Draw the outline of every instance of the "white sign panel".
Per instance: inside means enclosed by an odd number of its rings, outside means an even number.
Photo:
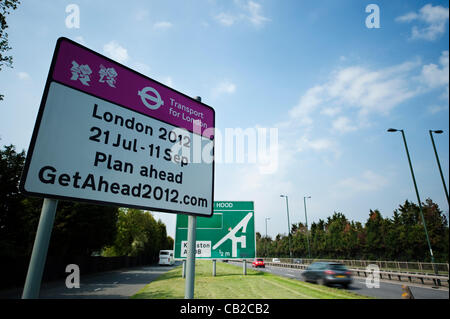
[[[195,256],[198,258],[210,258],[211,256],[211,241],[196,241],[196,245]],[[188,242],[186,241],[182,241],[182,244],[181,257],[187,257],[187,246]]]
[[[213,139],[200,133],[187,129],[187,124],[179,128],[176,115],[191,119],[204,116],[198,109],[189,108],[183,104],[185,113],[174,104],[175,98],[164,99],[164,89],[144,86],[141,90],[131,90],[136,99],[135,105],[145,108],[145,112],[112,102],[98,96],[56,81],[50,81],[47,85],[21,183],[21,190],[31,195],[77,200],[162,211],[187,213],[204,216],[211,216],[213,208]],[[127,83],[121,82],[122,69],[116,65],[112,67],[105,62],[99,67],[98,80],[93,76],[95,63],[85,64],[79,63],[70,63],[67,69],[67,83],[71,85],[91,87],[95,81],[103,89],[98,91],[101,97],[103,90],[115,90],[121,87],[128,88]],[[203,157],[193,156],[194,148],[201,150]],[[148,115],[164,111],[160,118]],[[84,60],[82,55],[78,60]],[[117,99],[123,98],[118,94]]]

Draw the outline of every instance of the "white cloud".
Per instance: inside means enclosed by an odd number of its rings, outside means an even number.
[[[218,85],[212,89],[212,93],[214,97],[216,97],[223,94],[233,94],[236,90],[236,85],[230,81],[226,80],[225,80],[221,82]]]
[[[338,182],[335,188],[339,190],[339,196],[344,194],[350,195],[354,195],[361,192],[371,192],[378,191],[385,187],[388,183],[388,179],[381,175],[377,174],[370,170],[366,170],[361,176],[345,178]]]
[[[106,55],[112,59],[120,63],[126,63],[129,59],[128,53],[126,49],[118,44],[117,42],[113,40],[103,46],[103,50]]]
[[[18,72],[17,75],[19,79],[24,80],[30,80],[31,78],[31,76],[26,72]]]
[[[443,111],[449,110],[449,105],[433,105],[428,107],[428,112],[432,114],[433,115],[439,113]]]
[[[377,113],[388,114],[391,109],[403,102],[411,98],[417,94],[416,90],[411,88],[409,76],[411,71],[418,67],[420,63],[414,62],[407,62],[402,64],[378,70],[371,70],[365,67],[355,66],[342,69],[334,73],[331,79],[325,86],[330,99],[335,102],[344,104],[358,108],[360,111],[360,115],[366,115],[370,113]]]
[[[388,115],[392,109],[420,93],[419,85],[412,79],[413,72],[417,73],[420,69],[420,60],[407,62],[382,69],[376,70],[361,66],[351,66],[333,71],[325,83],[311,87],[300,98],[298,104],[289,111],[291,122],[306,127],[312,127],[315,121],[315,114],[321,114],[332,118],[337,115],[346,112],[346,117],[341,116],[332,123],[332,128],[341,133],[354,131],[363,126],[353,124],[347,114],[355,110],[358,116],[358,123],[364,123],[370,114],[377,114]]]
[[[440,58],[439,62],[440,66],[433,64],[428,64],[423,66],[422,71],[422,78],[425,83],[429,86],[433,88],[444,86],[449,86],[449,51],[443,51]]]
[[[161,21],[156,23],[152,26],[156,29],[158,29],[162,30],[171,28],[174,25],[170,22],[166,21]]]
[[[252,24],[256,26],[260,26],[267,22],[271,20],[262,15],[262,9],[261,5],[257,3],[252,1],[248,1],[247,6],[248,14],[247,18]]]
[[[297,150],[300,152],[311,150],[319,152],[324,151],[335,151],[336,149],[336,142],[328,138],[319,138],[312,140],[305,136],[303,136],[297,143]]]
[[[411,39],[422,39],[430,41],[436,40],[439,37],[445,33],[446,29],[445,27],[449,19],[449,9],[438,5],[433,7],[433,4],[427,4],[421,8],[418,13],[414,12],[410,12],[402,16],[397,17],[395,21],[406,23],[410,23],[414,21],[418,21],[421,25],[420,26],[414,25],[412,28]]]
[[[353,131],[357,130],[357,127],[351,124],[351,120],[349,118],[342,116],[337,119],[333,121],[332,125],[333,129],[341,133],[344,133]]]
[[[322,109],[320,113],[328,116],[333,117],[341,112],[342,109],[339,107],[324,107],[326,108]]]
[[[234,1],[238,8],[237,13],[229,13],[221,12],[213,18],[219,23],[224,26],[230,27],[239,21],[247,21],[256,27],[260,27],[270,20],[270,19],[264,16],[262,12],[262,6],[258,3],[250,0],[245,3],[239,1]]]
[[[398,22],[410,22],[418,18],[418,14],[414,12],[410,12],[402,16],[397,17],[395,20]]]
[[[215,17],[215,18],[221,25],[226,26],[232,26],[236,21],[237,19],[238,18],[230,14],[225,13],[221,13],[216,16]]]
[[[290,110],[289,113],[290,117],[295,120],[298,124],[306,126],[312,124],[312,120],[310,114],[323,102],[323,98],[322,98],[325,88],[321,86],[316,86],[307,90],[307,91],[300,99],[297,105]]]

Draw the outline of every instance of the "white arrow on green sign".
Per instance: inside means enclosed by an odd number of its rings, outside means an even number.
[[[254,202],[250,201],[214,201],[214,209],[212,217],[197,217],[196,240],[196,258],[203,259],[229,259],[252,258],[256,256],[254,216]],[[187,252],[187,234],[188,216],[178,214],[176,222],[175,245],[175,259],[185,259]]]

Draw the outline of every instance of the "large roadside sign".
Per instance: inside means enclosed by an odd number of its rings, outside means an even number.
[[[32,137],[20,186],[21,192],[33,196],[89,202],[201,216],[211,216],[213,211],[214,166],[214,140],[215,112],[211,107],[168,87],[66,38],[59,38],[57,43]]]
[[[196,240],[196,258],[203,259],[232,259],[255,258],[256,254],[254,217],[254,202],[250,201],[214,201],[214,215],[208,218],[202,217],[197,217]],[[187,254],[187,238],[188,218],[184,215],[177,215],[175,239],[174,247],[175,253],[175,259],[185,259]]]

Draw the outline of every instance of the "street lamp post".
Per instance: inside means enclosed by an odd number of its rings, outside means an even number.
[[[265,219],[266,236],[266,239],[268,237],[267,232],[267,221],[271,219],[267,217]]]
[[[429,130],[429,132],[431,139],[435,155],[439,170],[445,193],[449,206],[450,206],[449,196],[442,171],[438,155],[435,144],[434,140],[433,135],[432,133],[441,134],[444,132],[441,130]]]
[[[280,197],[285,197],[286,199],[287,214],[288,224],[288,234],[289,248],[290,258],[292,258],[291,241],[291,229],[289,218],[288,198],[288,196],[286,195],[280,195]]]
[[[265,220],[266,234],[266,238],[265,240],[266,244],[265,245],[266,257],[268,257],[267,254],[267,242],[268,238],[267,231],[267,221],[271,219],[267,217],[266,216]]]
[[[434,268],[434,258],[433,253],[430,242],[426,225],[425,219],[423,214],[421,202],[417,186],[410,157],[404,132],[403,128],[399,130],[391,128],[386,131],[391,132],[395,132],[400,131],[402,134],[403,139],[406,152],[413,181],[416,194],[419,206],[419,209],[424,227],[427,242],[432,262]],[[435,271],[436,273],[436,268]]]
[[[310,246],[308,230],[307,212],[306,205],[306,201],[307,197],[309,199],[312,197],[310,196],[305,196],[304,199],[305,216],[306,228],[306,233],[308,249],[308,258],[311,259],[311,255]]]

